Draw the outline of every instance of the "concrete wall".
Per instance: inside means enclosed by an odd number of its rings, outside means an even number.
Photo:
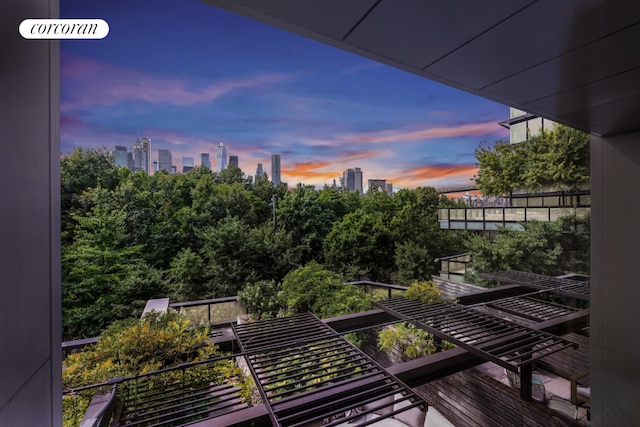
[[[0,4],[0,153],[0,243],[2,247],[0,259],[0,426],[61,426],[61,305],[60,300],[59,121],[59,54],[57,42],[22,39],[18,31],[19,22],[27,18],[58,17],[58,3],[48,0],[3,0]]]
[[[638,425],[638,409],[640,405],[640,339],[638,335],[638,325],[640,321],[640,271],[637,267],[640,255],[640,198],[638,194],[640,179],[640,133],[605,138],[597,137],[591,138],[592,186],[591,255],[591,347],[592,423],[597,426],[627,426]]]

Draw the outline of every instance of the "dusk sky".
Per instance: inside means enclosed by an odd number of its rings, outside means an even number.
[[[61,40],[61,152],[70,153],[74,147],[132,146],[137,135],[152,138],[153,160],[157,160],[157,149],[166,148],[173,153],[173,163],[181,171],[182,157],[193,157],[198,165],[200,152],[209,152],[215,165],[216,149],[222,138],[229,155],[239,155],[239,166],[247,175],[254,175],[257,163],[262,163],[269,175],[271,153],[282,154],[282,180],[292,186],[299,182],[318,185],[330,184],[348,168],[361,167],[366,187],[366,179],[381,178],[403,187],[467,184],[476,172],[473,150],[483,141],[508,140],[508,131],[496,123],[509,117],[508,107],[211,6],[198,0],[159,0],[107,1],[67,0],[60,2],[61,18],[98,18],[107,21],[111,30],[104,40]]]

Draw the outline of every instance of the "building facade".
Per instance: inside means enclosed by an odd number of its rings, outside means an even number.
[[[239,168],[239,161],[238,156],[229,156],[229,166],[233,166],[237,168]]]
[[[279,185],[281,182],[281,159],[280,154],[272,154],[271,165],[271,180],[274,185]]]
[[[211,169],[211,164],[210,157],[209,153],[200,153],[200,162],[201,166],[206,167],[209,169]]]
[[[346,190],[352,192],[359,192],[362,196],[363,192],[363,176],[361,168],[355,168],[353,169],[349,168],[343,172],[343,176],[342,187]]]
[[[112,153],[115,165],[119,167],[125,167],[132,170],[133,162],[133,155],[129,152],[125,146],[120,146],[116,145]]]
[[[222,142],[221,141],[217,149],[216,164],[216,170],[218,173],[220,172],[227,167],[227,152],[226,148]]]
[[[183,157],[182,160],[182,173],[186,173],[194,169],[194,159],[191,157]]]
[[[262,163],[258,163],[257,165],[256,172],[254,180],[256,180],[265,176],[265,172],[264,172]]]
[[[169,150],[165,149],[159,149],[158,152],[158,171],[164,170],[170,173],[172,172],[172,154]]]

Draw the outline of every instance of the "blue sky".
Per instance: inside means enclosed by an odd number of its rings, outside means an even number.
[[[198,0],[158,0],[108,1],[66,0],[60,3],[62,18],[100,18],[109,22],[110,34],[103,40],[61,40],[61,151],[68,154],[75,147],[132,146],[138,134],[152,139],[153,158],[157,160],[157,149],[170,149],[179,171],[182,156],[198,158],[200,152],[214,153],[222,138],[229,155],[239,155],[239,165],[248,175],[254,175],[257,163],[262,163],[269,174],[271,153],[282,154],[282,180],[294,186],[298,182],[321,185],[338,178],[346,168],[362,167],[364,179],[382,178],[404,187],[467,184],[476,171],[473,151],[480,142],[508,139],[508,132],[496,123],[508,117],[507,107],[206,4]]]

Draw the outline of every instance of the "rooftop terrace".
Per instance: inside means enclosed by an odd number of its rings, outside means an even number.
[[[589,378],[574,379],[575,375],[589,367],[588,338],[584,336],[590,310],[547,301],[540,294],[562,292],[571,280],[527,275],[519,272],[505,272],[491,275],[506,284],[489,290],[435,278],[447,296],[456,296],[457,302],[426,304],[398,296],[376,303],[377,308],[371,311],[322,320],[309,313],[241,324],[230,318],[244,311],[235,298],[165,305],[178,310],[199,310],[197,318],[215,327],[210,339],[230,354],[198,363],[185,363],[173,368],[66,391],[77,394],[85,393],[92,400],[81,426],[96,426],[113,419],[113,426],[179,426],[262,425],[285,426],[392,425],[396,426],[451,425],[523,425],[526,419],[532,425],[588,425],[586,411],[572,393]],[[403,360],[382,353],[369,345],[359,349],[343,337],[349,332],[377,330],[402,321],[409,322],[458,347],[414,360]],[[255,382],[257,398],[248,403],[235,377],[221,377],[213,367],[222,359],[238,364]],[[380,283],[357,281],[356,285],[402,291]],[[532,279],[548,285],[531,288]],[[156,387],[160,378],[164,381],[162,387]]]

